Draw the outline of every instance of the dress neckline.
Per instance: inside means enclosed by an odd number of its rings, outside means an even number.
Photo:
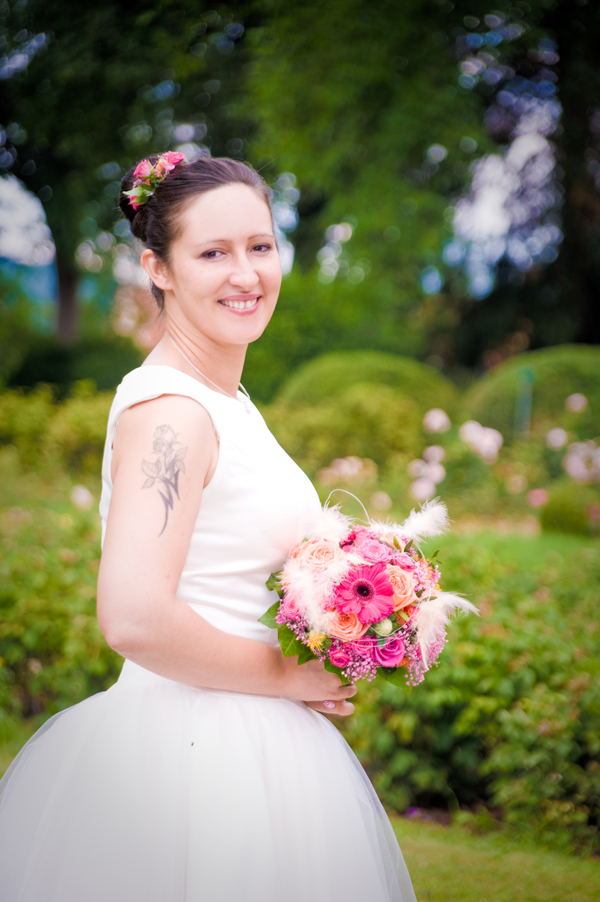
[[[143,364],[134,370],[130,371],[131,373],[148,369],[166,369],[171,370],[188,379],[217,397],[225,401],[232,401],[241,406],[247,413],[251,413],[253,402],[249,395],[247,398],[239,388],[235,396],[218,392],[189,374],[173,366],[166,364]]]

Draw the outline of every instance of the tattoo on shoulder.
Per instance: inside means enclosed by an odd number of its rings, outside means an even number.
[[[179,474],[185,472],[184,458],[187,452],[187,447],[182,447],[177,434],[170,425],[164,424],[155,429],[153,443],[153,454],[157,455],[156,461],[151,462],[144,459],[141,466],[143,471],[147,478],[141,488],[147,489],[153,487],[158,481],[158,490],[164,505],[164,521],[159,537],[163,533],[167,525],[169,514],[173,507],[175,498],[179,499]]]

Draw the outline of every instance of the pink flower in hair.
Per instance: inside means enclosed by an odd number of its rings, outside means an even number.
[[[152,173],[152,165],[148,159],[144,159],[137,165],[134,171],[134,178],[141,180],[146,179],[150,177]]]
[[[162,155],[162,158],[165,162],[165,168],[169,171],[173,170],[177,165],[185,160],[184,153],[168,151]]]

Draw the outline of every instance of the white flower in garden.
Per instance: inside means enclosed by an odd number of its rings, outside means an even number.
[[[492,463],[496,458],[500,449],[503,444],[503,436],[499,431],[490,427],[485,427],[476,421],[467,421],[460,428],[459,433],[460,437],[471,449],[477,453],[487,462]]]
[[[371,505],[377,510],[382,511],[388,510],[392,505],[392,500],[386,492],[378,491],[373,494],[370,500]]]
[[[445,457],[445,450],[439,445],[431,445],[424,450],[423,455],[424,460],[431,463],[440,463]]]
[[[566,431],[560,427],[556,427],[549,431],[546,437],[546,442],[548,447],[554,449],[560,449],[568,442],[568,435]]]
[[[377,477],[377,466],[374,461],[368,459],[364,459],[352,455],[351,457],[334,459],[329,466],[319,471],[316,478],[324,485],[330,485],[340,481],[357,484],[369,481],[375,481]]]
[[[409,463],[408,468],[409,474],[416,479],[423,478],[430,480],[435,485],[443,481],[447,475],[445,469],[439,462],[428,462],[427,460],[415,459]]]
[[[70,495],[71,502],[80,509],[85,510],[89,509],[95,501],[92,494],[84,485],[75,485],[72,489]]]
[[[587,442],[577,442],[571,444],[563,460],[563,467],[569,476],[576,481],[581,482],[591,483],[600,481],[600,448],[596,446],[592,440]]]
[[[433,408],[426,412],[423,419],[423,425],[426,431],[434,433],[437,432],[445,432],[450,428],[451,422],[448,416],[444,410],[437,408]]]
[[[566,399],[565,404],[566,409],[572,412],[579,412],[585,409],[588,403],[587,399],[582,393],[573,393]]]
[[[432,479],[426,476],[422,476],[413,482],[410,487],[410,491],[412,495],[416,500],[423,501],[427,500],[435,494],[436,486]]]

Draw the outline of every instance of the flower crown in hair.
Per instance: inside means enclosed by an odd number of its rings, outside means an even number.
[[[127,196],[132,207],[136,210],[150,199],[156,188],[175,167],[186,159],[183,153],[168,151],[161,155],[154,165],[147,159],[142,160],[133,171],[135,179],[133,189],[122,192]]]

